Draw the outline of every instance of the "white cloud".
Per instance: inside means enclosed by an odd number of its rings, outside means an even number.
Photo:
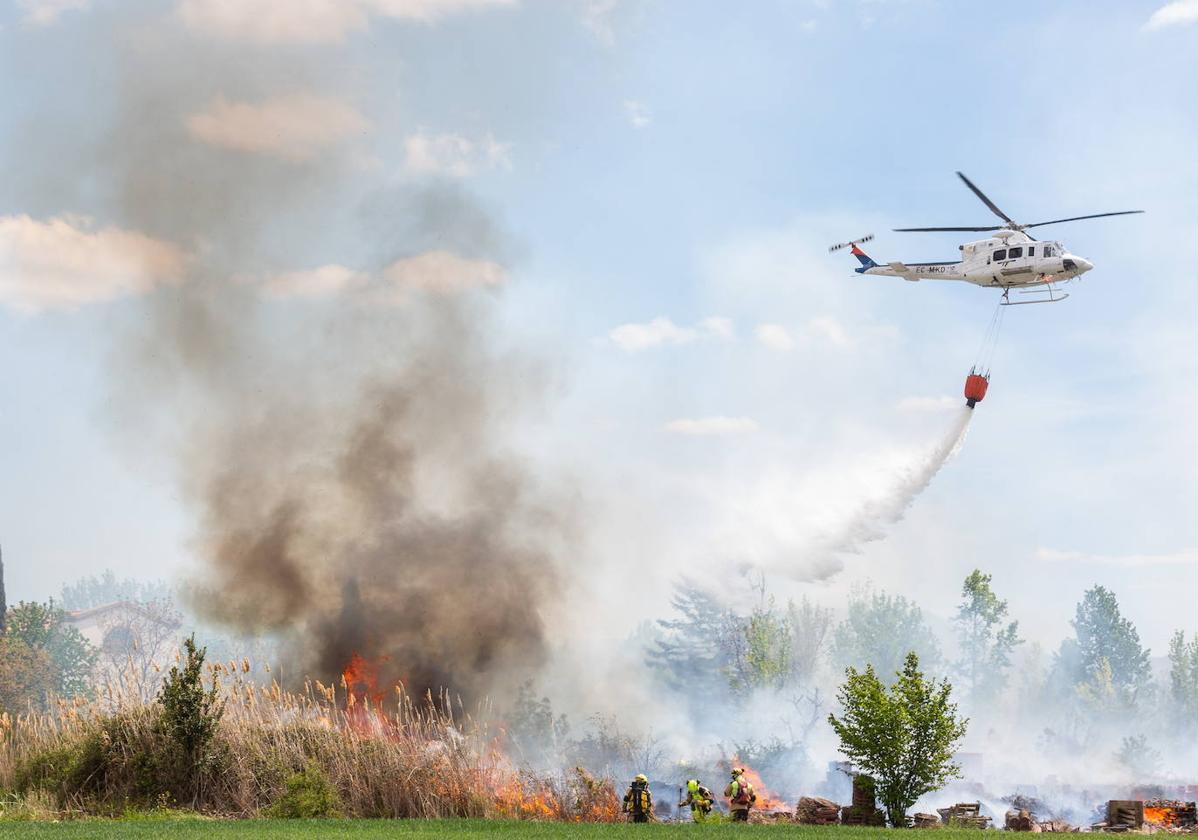
[[[692,342],[697,336],[696,330],[675,325],[669,318],[659,317],[645,324],[628,323],[614,328],[609,333],[610,339],[622,349],[628,352],[633,352],[665,344],[682,344]]]
[[[614,46],[615,40],[615,33],[613,19],[618,0],[585,0],[583,5],[582,18],[583,23],[601,44],[608,47]]]
[[[665,424],[664,429],[672,433],[695,436],[733,435],[751,433],[758,431],[759,427],[755,421],[747,417],[736,417],[715,416],[703,418],[684,418],[675,420]]]
[[[507,281],[506,271],[495,262],[469,259],[438,249],[395,261],[376,274],[333,263],[314,268],[274,274],[241,276],[235,281],[257,286],[265,297],[277,299],[319,299],[348,294],[368,302],[387,304],[403,304],[413,292],[446,295],[461,293],[472,289],[497,287]]]
[[[634,100],[625,100],[624,105],[625,113],[630,124],[634,127],[639,129],[648,126],[652,120],[652,114],[648,106],[641,102]]]
[[[518,0],[363,0],[364,5],[379,15],[392,18],[412,20],[430,23],[445,17],[490,7],[513,6]]]
[[[440,134],[436,135],[420,132],[405,140],[405,167],[410,171],[421,174],[439,174],[457,177],[466,177],[481,171],[493,169],[511,169],[510,145],[497,142],[490,134],[478,140],[474,140],[453,134]]]
[[[182,0],[178,7],[179,15],[188,27],[208,35],[239,41],[267,43],[326,43],[343,41],[347,34],[365,29],[368,23],[367,8],[354,0]]]
[[[283,273],[267,277],[260,282],[263,293],[269,297],[280,298],[322,298],[345,292],[360,287],[370,280],[368,275],[337,264],[328,264],[314,269]]]
[[[507,274],[503,267],[491,261],[467,259],[446,251],[430,251],[416,256],[397,260],[383,270],[381,278],[392,299],[401,298],[408,292],[429,292],[441,294],[459,293],[474,288],[496,287],[506,282]]]
[[[735,336],[735,329],[733,323],[729,318],[715,316],[702,319],[698,324],[700,334],[725,340],[732,340]]]
[[[801,340],[804,344],[815,342],[830,344],[836,347],[849,347],[852,342],[845,327],[836,318],[824,315],[809,319],[803,326],[798,339],[784,326],[771,323],[761,323],[755,329],[755,335],[760,343],[776,351],[785,352],[792,350]]]
[[[847,333],[843,326],[836,318],[829,316],[819,316],[808,321],[807,330],[813,336],[840,347],[847,347],[851,342]]]
[[[340,43],[349,34],[367,29],[372,18],[377,17],[432,23],[444,17],[483,8],[514,5],[515,0],[181,0],[178,7],[179,15],[188,27],[205,34],[230,40],[275,44]]]
[[[1138,554],[1116,555],[1092,554],[1074,551],[1063,551],[1041,547],[1035,552],[1038,560],[1055,563],[1065,563],[1100,564],[1123,568],[1144,568],[1162,566],[1181,566],[1191,568],[1198,564],[1198,551],[1189,550],[1170,554]]]
[[[923,397],[913,396],[900,399],[896,405],[897,410],[903,413],[940,413],[952,410],[963,404],[963,398],[956,398],[951,396],[943,395],[936,397]]]
[[[1175,0],[1175,2],[1168,3],[1155,11],[1144,25],[1144,30],[1154,30],[1174,26],[1191,24],[1198,21],[1198,0]]]
[[[298,94],[268,100],[259,104],[226,101],[222,96],[214,100],[205,111],[188,116],[186,123],[189,133],[196,139],[212,145],[244,152],[272,155],[293,162],[305,161],[352,136],[366,131],[370,124],[355,108],[340,100],[303,94]]]
[[[0,303],[27,312],[54,309],[71,309],[89,303],[111,300],[123,296],[147,293],[158,285],[180,282],[184,271],[184,255],[176,246],[135,232],[109,227],[93,230],[89,220],[76,217],[58,217],[42,223],[26,215],[0,216]]]
[[[703,319],[694,327],[685,327],[674,324],[671,319],[660,316],[647,323],[640,324],[630,323],[615,327],[609,333],[608,338],[625,352],[635,352],[663,345],[679,345],[686,344],[702,339],[728,340],[734,337],[734,329],[730,319],[719,317],[711,317]]]
[[[795,343],[793,338],[785,327],[775,324],[759,324],[754,331],[759,342],[772,349],[785,352],[793,349]]]
[[[23,21],[28,24],[38,26],[44,26],[56,23],[59,17],[66,11],[81,10],[88,9],[91,0],[18,0],[17,4],[23,13]]]

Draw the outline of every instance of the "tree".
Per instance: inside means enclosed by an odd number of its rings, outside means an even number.
[[[569,733],[569,725],[565,714],[555,716],[549,698],[544,696],[537,700],[532,680],[528,680],[520,686],[515,704],[508,717],[507,736],[516,754],[531,767],[538,769],[552,766],[560,755]]]
[[[835,630],[833,640],[833,653],[839,664],[860,669],[870,665],[879,673],[893,673],[902,669],[906,653],[913,650],[931,668],[936,668],[940,659],[939,647],[933,634],[924,621],[919,607],[901,596],[889,596],[882,592],[850,598],[847,617]]]
[[[1115,760],[1128,771],[1132,779],[1138,782],[1154,777],[1159,773],[1161,765],[1161,753],[1149,746],[1147,737],[1143,734],[1135,736],[1123,736],[1120,748],[1114,755]]]
[[[1115,595],[1100,585],[1086,591],[1077,607],[1076,616],[1072,623],[1076,635],[1079,672],[1074,675],[1074,684],[1085,684],[1100,676],[1105,668],[1109,668],[1114,694],[1124,707],[1133,707],[1141,694],[1150,688],[1151,680],[1150,652],[1141,646],[1138,633],[1130,620],[1122,617]]]
[[[32,651],[45,653],[48,665],[46,691],[42,696],[29,698],[43,705],[50,693],[66,696],[86,695],[91,689],[91,675],[96,662],[96,652],[77,629],[65,622],[66,614],[51,601],[44,604],[23,601],[8,611],[5,633],[5,637],[27,647]]]
[[[61,606],[67,610],[82,610],[122,601],[141,604],[152,602],[170,602],[173,595],[168,584],[163,580],[143,581],[131,578],[118,579],[111,569],[106,569],[98,575],[83,577],[62,587],[60,597]]]
[[[841,741],[841,752],[876,781],[877,792],[892,826],[907,827],[907,810],[923,795],[941,788],[951,779],[960,777],[960,768],[952,760],[958,744],[965,734],[968,720],[958,717],[956,704],[950,702],[952,686],[946,681],[927,680],[919,669],[919,658],[914,652],[909,652],[895,683],[887,687],[880,681],[873,666],[867,666],[863,673],[851,667],[846,670],[846,680],[838,693],[844,716],[829,715],[828,720]]]
[[[720,642],[727,637],[737,621],[736,617],[710,593],[687,581],[678,587],[670,600],[679,618],[658,620],[658,624],[665,636],[646,655],[646,663],[660,675],[668,687],[692,696],[716,697],[727,692],[728,651]]]
[[[728,650],[728,685],[734,693],[741,695],[747,694],[758,688],[780,689],[789,679],[792,668],[792,628],[786,615],[776,611],[772,597],[760,605],[746,618],[736,620],[733,634],[724,637],[722,643]]]
[[[0,636],[2,636],[5,630],[7,610],[7,605],[4,578],[4,571],[2,551],[0,551]]]
[[[955,620],[958,630],[962,655],[955,668],[968,682],[970,701],[975,704],[982,698],[992,698],[1003,684],[1011,663],[1011,653],[1022,641],[1018,635],[1018,621],[1003,624],[1008,612],[1007,602],[998,598],[991,588],[992,576],[975,569],[965,579],[962,590],[962,599]]]
[[[179,642],[178,631],[181,618],[169,601],[150,601],[142,603],[129,603],[120,609],[107,613],[101,623],[103,641],[98,655],[104,679],[112,685],[121,697],[137,697],[147,701],[153,697],[157,688],[159,667],[175,655]]]
[[[791,678],[796,685],[803,686],[810,684],[822,658],[825,653],[832,621],[832,611],[812,604],[805,596],[798,606],[792,601],[788,603],[787,611],[791,632]]]
[[[809,685],[825,649],[832,613],[803,600],[798,606],[791,600],[784,609],[777,606],[762,580],[753,585],[759,596],[758,605],[747,615],[735,613],[714,596],[688,582],[677,588],[671,602],[680,617],[656,622],[663,632],[647,655],[646,663],[661,675],[667,686],[692,698],[720,701],[730,694],[743,696],[762,689],[776,691]]]
[[[1192,731],[1198,723],[1198,634],[1192,641],[1187,641],[1184,631],[1178,630],[1170,640],[1168,657],[1170,664],[1169,703],[1174,725],[1179,728]]]
[[[178,755],[182,781],[191,787],[193,802],[199,797],[200,770],[224,711],[224,702],[220,699],[215,677],[209,690],[204,688],[202,675],[206,649],[197,647],[194,635],[184,641],[184,659],[181,666],[173,665],[164,680],[158,696],[161,711],[158,726],[179,748]]]
[[[16,713],[26,711],[30,703],[41,706],[45,698],[53,692],[53,664],[47,651],[33,648],[18,638],[0,634],[0,712]]]

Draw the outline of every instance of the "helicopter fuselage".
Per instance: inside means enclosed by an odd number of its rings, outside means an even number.
[[[1093,264],[1084,258],[1071,254],[1059,241],[1036,241],[1020,231],[1004,230],[989,238],[961,245],[962,259],[955,262],[913,263],[891,262],[857,269],[858,273],[900,277],[907,280],[938,279],[963,281],[986,287],[1009,288],[1040,286],[1075,278],[1093,268]]]

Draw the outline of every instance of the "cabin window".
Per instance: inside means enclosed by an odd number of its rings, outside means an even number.
[[[1028,257],[1034,257],[1035,255],[1035,246],[1029,246],[1028,249]]]
[[[1021,258],[1023,250],[1022,247],[1014,247],[1009,250],[1008,257],[1010,259]]]
[[[1007,251],[1004,249],[995,251],[993,255],[993,261],[999,261],[1007,259]]]

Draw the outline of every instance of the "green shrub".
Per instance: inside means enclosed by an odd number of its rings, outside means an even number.
[[[62,788],[73,773],[73,768],[75,763],[76,749],[70,746],[61,746],[36,753],[22,760],[16,765],[14,775],[14,786],[17,792],[23,796],[35,790],[52,792]]]
[[[183,797],[191,797],[193,788],[188,765],[181,761],[179,745],[159,729],[157,708],[150,707],[117,714],[95,720],[53,746],[34,753],[15,764],[13,778],[13,788],[22,795],[37,791],[53,795],[61,808],[72,806],[108,814],[119,813],[124,807],[155,807],[166,801],[174,802]]]
[[[188,797],[193,805],[197,804],[206,770],[211,770],[210,748],[224,711],[224,701],[220,699],[215,677],[209,690],[204,688],[202,673],[207,648],[197,648],[193,635],[184,641],[185,659],[181,667],[174,665],[164,680],[157,699],[161,710],[156,729],[174,743],[174,749],[160,755],[152,756],[149,765],[142,770],[149,770],[151,778],[166,779],[165,789],[174,793],[179,802]]]
[[[157,699],[162,708],[160,724],[190,759],[197,760],[212,741],[224,710],[223,701],[218,698],[218,689],[215,682],[209,690],[205,690],[201,676],[207,648],[197,648],[193,635],[183,642],[186,658],[182,669],[174,665],[164,680]]]
[[[53,796],[61,807],[77,795],[94,788],[103,775],[106,764],[105,748],[101,732],[90,732],[81,739],[36,753],[22,761],[15,767],[14,782],[16,791],[24,796],[39,791]]]
[[[338,792],[321,768],[312,761],[304,770],[293,774],[286,779],[284,795],[265,811],[267,816],[283,818],[312,818],[341,816],[341,804]]]

